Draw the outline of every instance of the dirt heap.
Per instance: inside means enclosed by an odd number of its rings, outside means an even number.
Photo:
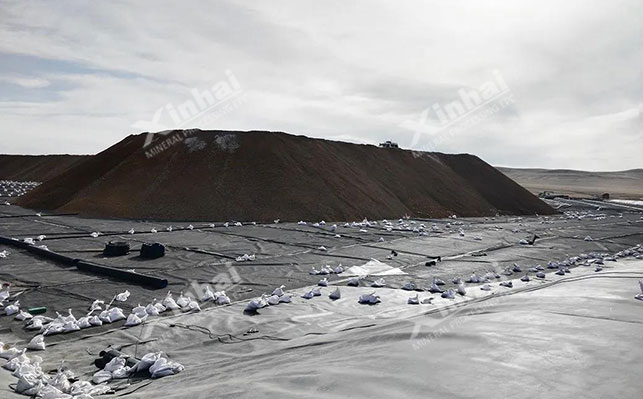
[[[365,218],[396,218],[406,214],[417,217],[476,216],[503,214],[552,214],[551,208],[500,172],[475,156],[466,154],[456,155],[410,151],[316,139],[282,133],[254,131],[246,132],[180,130],[153,135],[143,134],[130,136],[99,154],[83,160],[21,198],[19,204],[29,208],[70,212],[103,217],[148,218],[172,220],[240,220],[271,221],[278,218],[285,220],[353,220]]]
[[[35,156],[29,155],[6,155],[0,154],[0,180],[31,181],[36,181],[40,182],[45,181],[67,170],[77,162],[90,156],[76,155],[39,155]]]

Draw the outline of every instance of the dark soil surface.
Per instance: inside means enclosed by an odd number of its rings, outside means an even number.
[[[365,218],[395,218],[405,215],[423,218],[445,217],[454,214],[461,216],[483,216],[501,214],[552,214],[553,209],[503,174],[477,157],[468,154],[452,155],[383,148],[317,139],[274,132],[238,132],[189,130],[153,135],[156,139],[145,148],[146,134],[132,135],[97,155],[83,159],[21,198],[18,204],[32,209],[77,212],[89,216],[175,220],[210,220],[271,221],[278,218],[284,221],[311,220],[355,220]]]

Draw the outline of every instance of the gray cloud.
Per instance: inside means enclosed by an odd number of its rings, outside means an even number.
[[[602,170],[640,167],[642,87],[639,68],[643,63],[641,36],[642,4],[637,0],[597,1],[460,1],[446,2],[324,1],[275,1],[267,2],[224,1],[180,4],[162,1],[118,1],[87,4],[69,1],[57,2],[4,3],[0,21],[0,133],[3,153],[97,152],[130,133],[134,133],[133,122],[151,119],[159,108],[191,100],[191,89],[206,90],[232,72],[241,84],[247,100],[236,109],[200,128],[281,130],[297,134],[372,143],[391,138],[416,149],[430,148],[446,152],[472,152],[497,165]],[[476,90],[493,79],[495,70],[503,77],[515,102],[491,113],[495,100],[448,126],[467,126],[453,135],[439,135],[444,127],[433,107],[460,101],[459,89]],[[468,127],[477,112],[490,113]],[[424,120],[423,129],[430,133],[416,134],[418,124]]]

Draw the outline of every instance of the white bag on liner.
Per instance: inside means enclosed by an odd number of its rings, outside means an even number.
[[[176,362],[170,361],[162,357],[161,356],[149,369],[152,378],[160,378],[165,376],[172,375],[176,374],[184,370],[184,367],[180,364]]]
[[[43,335],[35,335],[31,340],[26,347],[27,349],[32,350],[45,350],[45,346],[44,337]]]
[[[213,291],[211,289],[209,285],[207,285],[205,289],[204,293],[201,299],[202,302],[213,300],[215,299],[215,295]]]
[[[188,305],[186,309],[183,310],[188,311],[200,312],[201,310],[200,306],[199,306],[198,302],[194,301],[191,301]]]
[[[133,308],[132,310],[132,314],[134,314],[138,316],[139,318],[143,318],[147,316],[147,314],[146,307],[142,306],[139,303],[139,305]]]
[[[21,376],[16,384],[15,391],[17,393],[28,396],[34,396],[42,388],[42,384],[41,380],[38,376],[31,374],[26,374]]]
[[[92,380],[95,384],[99,384],[110,381],[112,379],[112,375],[111,372],[104,370],[99,370],[93,375]]]
[[[124,325],[124,326],[129,327],[138,325],[142,323],[142,319],[138,317],[138,315],[131,313],[128,317]]]
[[[146,306],[145,309],[146,314],[150,316],[159,316],[159,312],[157,308],[151,303]]]
[[[16,300],[13,304],[6,307],[5,310],[5,314],[8,316],[10,316],[19,312],[20,308],[19,310],[20,303],[19,300]]]
[[[59,370],[53,378],[49,380],[48,385],[56,388],[60,391],[64,393],[69,393],[71,390],[71,384],[69,381],[68,377],[64,371]]]
[[[126,318],[121,308],[115,307],[114,307],[109,310],[110,320],[113,322],[126,319]]]
[[[226,305],[231,303],[231,302],[230,298],[226,295],[225,291],[220,291],[222,292],[216,292],[215,295],[216,296],[215,303],[218,305]]]
[[[20,352],[21,351],[14,347],[11,347],[0,342],[0,358],[2,358],[8,360],[14,357],[20,353]]]
[[[130,295],[130,292],[127,290],[123,291],[125,292],[120,293],[115,296],[115,301],[120,302],[126,302]]]
[[[130,373],[130,368],[125,366],[124,366],[112,371],[112,378],[115,379],[121,379],[128,378],[128,377]]]
[[[183,308],[189,305],[190,301],[191,300],[187,297],[183,296],[183,293],[181,292],[179,297],[176,301],[176,304],[182,308]]]
[[[153,353],[148,353],[144,355],[141,359],[133,368],[135,368],[135,372],[139,372],[143,371],[148,370],[150,366],[154,364],[161,356],[161,352],[151,352]]]
[[[15,317],[16,320],[22,321],[33,318],[33,316],[29,313],[21,310]]]
[[[122,357],[114,357],[105,365],[103,369],[106,371],[113,372],[118,369],[124,367],[126,364],[126,359]]]
[[[172,310],[176,310],[180,309],[180,307],[173,298],[171,292],[168,292],[168,293],[164,299],[163,298],[162,305],[164,306],[168,309]]]
[[[63,328],[63,332],[66,333],[77,331],[81,330],[79,329],[81,328],[77,325],[77,321],[69,321],[65,323]]]
[[[78,327],[82,329],[92,327],[91,323],[89,321],[90,317],[89,316],[85,316],[78,319],[77,323]]]

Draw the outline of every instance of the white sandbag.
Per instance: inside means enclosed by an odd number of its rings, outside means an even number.
[[[25,374],[21,376],[16,384],[15,391],[16,393],[28,396],[34,396],[42,388],[42,384],[41,380],[38,376],[31,374]]]
[[[94,385],[87,381],[80,380],[75,382],[71,385],[71,389],[70,393],[75,399],[88,398],[92,397],[87,395],[101,395],[112,392],[112,390],[107,384]]]
[[[43,359],[35,355],[33,360],[32,358],[29,362],[20,364],[12,374],[15,378],[20,378],[25,375],[31,375],[42,376],[42,370],[40,364]]]
[[[284,291],[285,285],[281,285],[280,287],[274,289],[272,293],[272,295],[276,295],[280,297],[284,295]]]
[[[124,326],[129,327],[135,326],[141,324],[142,322],[141,318],[139,318],[137,314],[131,313],[132,314],[128,315],[127,319],[124,325]]]
[[[44,336],[59,334],[64,332],[65,326],[62,322],[53,321],[47,325],[42,332]]]
[[[153,353],[148,353],[144,355],[141,359],[133,368],[134,369],[135,367],[135,372],[139,372],[143,371],[148,370],[150,366],[154,364],[160,357],[161,359],[161,352],[151,352]]]
[[[45,321],[42,317],[38,316],[36,316],[31,319],[25,328],[29,330],[37,330],[41,331],[43,329],[44,321]]]
[[[206,301],[214,300],[216,298],[214,293],[210,287],[209,285],[207,286],[206,286],[204,294],[201,298],[201,301],[205,302]]]
[[[13,304],[6,307],[5,310],[5,314],[8,316],[10,316],[19,312],[20,310],[20,304],[19,300],[16,300]]]
[[[149,304],[145,307],[145,311],[147,315],[152,316],[159,316],[159,312],[157,308],[152,304]]]
[[[139,304],[139,305],[133,308],[132,310],[132,314],[134,314],[140,318],[143,318],[147,316],[147,314],[146,307]]]
[[[123,367],[126,365],[126,359],[123,357],[114,357],[104,366],[103,370],[111,372]]]
[[[45,346],[44,337],[43,335],[35,335],[37,336],[33,337],[26,347],[27,349],[32,350],[45,350]]]
[[[93,326],[100,326],[103,324],[99,317],[95,315],[94,316],[90,316],[88,322]]]
[[[128,378],[130,374],[130,368],[125,366],[121,367],[120,367],[112,372],[112,378],[115,379],[121,379]]]
[[[72,399],[72,396],[68,394],[61,391],[55,387],[51,385],[46,385],[38,392],[38,396],[42,399]],[[76,399],[78,398],[73,398]]]
[[[282,303],[290,303],[292,300],[291,296],[289,294],[285,294],[279,297],[279,302]]]
[[[266,300],[262,297],[251,300],[246,306],[245,311],[249,311],[250,312],[255,311],[264,307],[268,305],[267,304]]]
[[[358,277],[352,277],[348,279],[347,284],[349,286],[355,286],[355,287],[359,286],[360,278]]]
[[[112,379],[112,375],[111,372],[104,370],[99,370],[93,375],[92,380],[95,384],[99,384],[110,381]]]
[[[217,305],[226,305],[231,303],[231,302],[230,298],[226,295],[225,291],[220,291],[222,292],[215,293],[216,297],[215,302]]]
[[[407,301],[408,304],[417,305],[419,304],[419,294],[417,294],[413,297],[409,297]]]
[[[103,310],[98,316],[99,320],[103,323],[111,323],[110,315],[108,310]]]
[[[334,291],[329,294],[329,298],[332,300],[336,300],[341,298],[341,294],[339,288],[336,288]]]
[[[122,310],[123,309],[121,309],[117,307],[114,307],[109,310],[109,315],[111,322],[113,322],[121,320],[126,319],[126,318]]]
[[[255,254],[251,255],[245,254],[236,258],[236,261],[239,262],[253,261],[256,259],[256,255]]]
[[[92,327],[91,323],[89,321],[90,317],[89,316],[85,316],[78,319],[77,323],[78,327],[82,329]]]
[[[172,375],[176,374],[184,370],[184,367],[180,364],[176,362],[170,361],[162,357],[161,356],[154,364],[150,366],[149,370],[152,378],[160,378],[165,376]]]
[[[33,316],[29,313],[21,310],[15,317],[16,320],[22,321],[27,320],[33,318]]]
[[[66,333],[78,331],[80,330],[80,327],[78,326],[76,321],[69,321],[65,323],[63,327],[63,333]]]
[[[270,305],[278,305],[280,302],[280,297],[276,295],[272,295],[267,298],[267,303]]]
[[[8,287],[1,290],[0,291],[0,303],[5,301],[6,299],[10,297],[9,287],[8,289]],[[0,254],[2,253],[1,251]]]
[[[103,310],[102,308],[102,304],[103,306],[105,302],[102,300],[96,299],[89,308],[89,313],[91,313],[95,311],[96,310]]]
[[[321,289],[320,287],[316,287],[311,290],[311,291],[314,296],[321,296]]]
[[[120,293],[115,296],[115,301],[120,302],[126,302],[130,295],[130,292],[127,290],[123,291],[125,292]]]
[[[194,301],[191,301],[188,305],[184,310],[184,311],[195,312],[200,312],[201,310],[200,306],[199,306],[198,302]]]
[[[20,353],[20,352],[17,348],[6,345],[4,343],[0,342],[0,358],[2,358],[8,360],[14,357]]]
[[[191,300],[187,297],[183,296],[183,293],[181,292],[179,297],[176,301],[176,304],[182,308],[183,308],[189,305],[190,301]]]
[[[373,292],[374,293],[360,295],[359,299],[358,297],[358,302],[361,304],[367,304],[372,305],[381,302],[380,297]]]
[[[171,292],[168,292],[167,296],[163,299],[162,304],[162,305],[166,307],[166,309],[172,310],[176,310],[180,309],[180,307],[173,298]]]
[[[56,388],[60,391],[64,393],[69,393],[71,390],[71,384],[69,381],[67,374],[63,371],[59,370],[53,378],[49,380],[48,385]]]
[[[26,349],[21,349],[17,354],[10,358],[8,362],[2,366],[4,368],[13,372],[14,371],[23,364],[30,362],[28,357],[25,353]]]
[[[642,292],[635,296],[635,299],[642,300],[643,302],[643,279],[641,280],[639,280],[639,287],[641,291]]]
[[[371,283],[371,287],[380,288],[385,286],[386,284],[384,277],[376,280]]]
[[[157,310],[160,313],[162,313],[166,311],[167,309],[165,306],[158,302],[157,303],[155,298],[153,301],[153,305]]]

